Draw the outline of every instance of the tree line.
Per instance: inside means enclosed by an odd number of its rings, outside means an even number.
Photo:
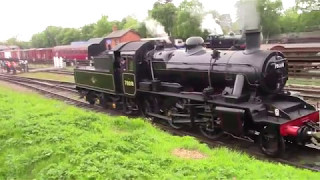
[[[258,11],[260,12],[260,16],[263,35],[267,37],[274,35],[283,33],[296,32],[300,32],[316,30],[320,30],[320,0],[295,0],[295,6],[291,8],[284,11],[281,0],[258,0]]]
[[[295,6],[289,9],[285,10],[283,8],[282,0],[257,0],[257,10],[260,16],[260,23],[264,37],[268,38],[273,35],[292,32],[301,32],[315,30],[320,30],[320,0],[295,0]],[[148,11],[150,16],[158,21],[164,26],[167,33],[172,36],[185,39],[193,35],[204,36],[204,38],[207,34],[206,30],[200,29],[200,25],[204,16],[210,13],[217,22],[223,21],[223,16],[214,10],[207,12],[203,11],[203,5],[197,0],[185,0],[177,7],[175,7],[171,0],[163,0],[155,3],[152,10]],[[234,31],[240,30],[239,10],[241,2],[249,0],[238,0],[235,6],[238,10],[238,16],[236,21],[232,23],[231,27],[225,26],[221,23],[221,28],[225,34]]]
[[[107,35],[112,32],[112,27],[116,25],[118,29],[132,29],[136,31],[143,37],[145,37],[147,32],[146,27],[144,22],[139,22],[136,18],[129,16],[125,17],[120,21],[109,21],[107,16],[103,15],[97,22],[91,24],[85,25],[80,28],[66,28],[55,26],[49,26],[43,31],[39,33],[34,34],[29,42],[19,41],[15,36],[2,43],[0,41],[0,44],[9,45],[17,45],[22,48],[40,48],[51,47],[59,45],[66,45],[72,42],[77,41],[86,41],[92,38],[99,37],[103,37]]]
[[[0,44],[13,45],[17,45],[23,48],[28,48],[32,47],[36,48],[70,44],[70,42],[77,41],[85,41],[91,38],[98,37],[103,37],[111,33],[114,25],[119,29],[133,29],[139,33],[143,37],[149,37],[153,36],[148,31],[145,22],[139,22],[136,18],[129,16],[119,21],[110,21],[107,16],[102,16],[97,22],[86,25],[80,28],[66,28],[54,26],[49,26],[43,31],[32,36],[30,42],[19,41],[14,37]],[[320,10],[315,8],[320,7],[320,0],[295,0],[295,6],[284,11],[282,3],[282,0],[258,0],[257,9],[260,14],[260,23],[264,37],[269,37],[276,34],[292,32],[301,32],[320,28]],[[209,33],[207,29],[201,29],[201,24],[204,17],[209,14],[218,24],[223,20],[223,16],[214,10],[206,12],[201,2],[197,0],[185,0],[177,6],[173,5],[172,0],[157,0],[154,4],[152,9],[148,13],[149,18],[154,19],[164,26],[164,29],[167,34],[174,37],[185,39],[191,36],[201,36],[205,38]],[[239,17],[231,26],[227,26],[220,24],[224,33],[239,30]],[[240,3],[247,0],[239,0],[236,4],[237,9]]]

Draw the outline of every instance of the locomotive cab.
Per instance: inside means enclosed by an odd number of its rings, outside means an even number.
[[[131,109],[138,110],[136,102],[126,102],[131,100],[136,96],[137,88],[137,83],[139,79],[144,77],[146,73],[142,68],[142,63],[145,56],[145,52],[149,51],[153,48],[153,44],[149,42],[128,42],[119,44],[111,50],[108,50],[93,58],[94,63],[94,67],[89,66],[76,68],[74,73],[76,86],[78,90],[86,99],[91,104],[97,103],[106,106],[110,106],[114,108],[118,108],[128,105]]]

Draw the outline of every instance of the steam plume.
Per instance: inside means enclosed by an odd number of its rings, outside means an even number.
[[[213,17],[212,14],[207,14],[203,19],[201,25],[202,30],[206,30],[211,34],[219,35],[223,34],[222,28],[221,27],[216,21]]]
[[[260,29],[260,16],[257,10],[257,0],[241,0],[239,3],[239,7],[238,12],[240,28],[243,30],[247,30]]]
[[[146,27],[147,29],[151,36],[152,35],[154,37],[167,37],[168,35],[165,31],[163,26],[157,21],[153,19],[148,19],[145,21]]]

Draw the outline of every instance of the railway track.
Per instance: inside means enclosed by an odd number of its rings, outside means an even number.
[[[74,72],[65,70],[50,70],[46,72],[58,74],[70,75],[74,75]]]
[[[42,79],[27,77],[23,77],[10,75],[4,74],[0,74],[0,79],[12,79],[16,80],[27,81],[35,83],[47,83],[49,85],[53,85],[62,87],[75,90],[75,84],[71,82],[59,81],[46,79]]]
[[[211,147],[215,147],[222,146],[241,151],[249,154],[259,159],[275,162],[279,162],[300,168],[303,168],[315,171],[320,171],[320,154],[318,149],[306,147],[290,147],[286,153],[282,158],[269,158],[262,154],[259,149],[257,144],[252,142],[236,139],[231,137],[227,135],[223,137],[217,141],[213,141],[206,138],[199,134],[198,131],[192,130],[177,130],[173,129],[164,123],[163,121],[153,120],[152,123],[159,128],[170,133],[174,135],[183,136],[192,136]],[[49,97],[61,100],[69,104],[74,105],[78,107],[88,109],[93,111],[106,113],[110,115],[121,115],[121,113],[117,111],[101,108],[103,107],[88,104],[87,102],[82,99],[79,99],[79,95],[75,89],[73,83],[67,83],[56,81],[36,79],[34,78],[27,78],[8,75],[0,75],[0,80],[6,81],[26,87],[37,91]]]
[[[24,87],[29,88],[38,92],[46,96],[46,97],[53,98],[64,101],[65,102],[69,104],[74,105],[78,107],[84,108],[95,111],[108,113],[111,115],[119,115],[121,114],[116,111],[110,110],[106,110],[99,106],[94,106],[87,103],[84,99],[80,99],[78,93],[75,89],[75,84],[73,83],[56,81],[52,80],[47,80],[32,78],[21,77],[9,75],[6,75],[0,74],[0,80],[4,81],[23,86]]]
[[[285,90],[286,90],[298,92],[301,94],[298,94],[304,98],[317,101],[320,101],[320,87],[317,88],[308,86],[291,85],[287,86],[286,85]]]
[[[73,75],[74,75],[73,71],[70,71],[62,69],[52,69],[52,66],[51,69],[47,68],[41,69],[33,68],[29,68],[29,72],[46,72],[58,74]]]

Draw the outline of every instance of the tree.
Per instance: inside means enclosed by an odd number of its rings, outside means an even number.
[[[137,29],[136,29],[140,36],[145,38],[146,37],[148,36],[148,32],[146,26],[147,25],[143,22],[141,23],[139,23],[139,25]]]
[[[61,32],[63,29],[62,27],[50,26],[48,26],[44,31],[45,36],[47,44],[46,43],[46,47],[52,47],[62,43],[57,41],[57,37]]]
[[[113,26],[111,27],[116,26],[117,28],[118,29],[123,29],[124,23],[125,25],[126,20],[125,19],[127,18],[123,18],[121,21],[115,20],[110,22],[110,24]]]
[[[13,38],[10,38],[7,40],[5,44],[8,45],[17,45],[18,43],[18,41],[16,37],[11,37]]]
[[[44,32],[42,32],[40,33],[34,34],[31,39],[31,43],[32,47],[37,48],[41,48],[48,47],[48,44],[46,36]]]
[[[298,23],[300,23],[301,27],[303,27],[304,28],[300,30],[302,31],[306,31],[319,30],[320,26],[320,11],[311,11],[309,12],[305,12],[299,15],[299,19]]]
[[[93,33],[95,37],[102,37],[108,35],[111,31],[112,33],[112,25],[108,20],[108,16],[102,16],[100,20],[98,20],[95,26]]]
[[[10,39],[6,40],[6,42],[0,44],[7,45],[14,45],[18,46],[23,49],[27,48],[31,47],[30,46],[29,42],[21,41],[20,41],[15,37],[11,37],[13,38],[8,38]]]
[[[234,21],[236,22],[232,22],[231,29],[232,32],[239,32],[240,30],[240,26],[238,21]]]
[[[45,30],[40,33],[35,34],[32,36],[31,43],[32,47],[41,48],[47,47],[51,47],[62,44],[61,43],[61,41],[59,41],[58,37],[63,30],[63,28],[61,27],[52,26],[48,26]]]
[[[262,32],[264,36],[268,39],[271,35],[277,34],[281,32],[280,27],[280,19],[282,7],[282,1],[280,0],[273,0],[275,1],[267,0],[259,0],[258,3],[258,12],[260,12],[260,19],[262,28]]]
[[[177,37],[181,38],[186,39],[191,36],[205,36],[201,29],[200,28],[202,20],[204,14],[202,4],[197,0],[193,0],[189,1],[185,0],[178,6],[177,16],[175,22],[174,30],[173,33],[174,37]]]
[[[298,23],[299,21],[299,15],[297,11],[296,7],[294,7],[289,9],[284,12],[280,19],[281,29],[281,33],[296,32],[297,32],[303,29],[300,23]]]
[[[310,12],[314,10],[318,10],[319,11],[320,4],[320,0],[296,0],[296,7],[297,9],[302,11],[305,12]],[[316,9],[317,8],[319,9]]]
[[[73,28],[64,28],[59,34],[57,37],[58,41],[60,42],[59,45],[65,45],[70,44],[70,43],[75,41],[79,41],[81,37],[81,33],[80,30]]]
[[[147,31],[146,24],[143,22],[140,23],[137,19],[131,16],[128,16],[124,18],[123,17],[122,21],[118,23],[117,27],[120,29],[132,29],[138,32],[141,37],[146,37],[147,35]]]
[[[197,17],[192,15],[190,12],[182,11],[178,13],[178,14],[175,27],[173,34],[174,37],[178,37],[181,38],[186,39],[192,36],[202,36],[202,32],[200,28],[201,22]]]
[[[79,41],[81,38],[81,32],[79,29],[71,28],[63,28],[59,27],[49,26],[42,32],[35,34],[32,36],[31,43],[32,47],[39,48],[51,47],[59,45],[64,45],[69,44],[74,41]]]
[[[318,30],[320,26],[320,11],[314,8],[320,6],[317,6],[317,2],[319,4],[320,0],[296,0],[296,6],[285,11],[281,17],[280,21],[281,27],[281,31],[282,33],[295,32],[300,32],[307,31]]]
[[[89,39],[94,37],[94,32],[95,24],[88,24],[90,25],[86,25],[81,28],[81,39],[84,40],[89,40]]]
[[[121,28],[122,29],[133,29],[137,30],[139,26],[139,24],[138,20],[131,16],[127,16],[123,21],[124,23]]]
[[[167,2],[165,3],[157,2],[153,4],[153,9],[149,11],[149,16],[156,20],[164,26],[165,30],[166,33],[170,36],[172,33],[175,22],[174,22],[176,18],[176,13],[177,9],[172,2]]]
[[[194,16],[200,19],[201,19],[204,14],[203,7],[202,3],[197,0],[185,0],[182,2],[181,3],[178,8],[180,12],[181,11],[188,12]]]
[[[320,0],[296,0],[296,7],[298,11],[300,11],[297,24],[298,23],[301,25],[299,30],[302,31],[307,31],[316,29],[317,31],[320,27]]]

